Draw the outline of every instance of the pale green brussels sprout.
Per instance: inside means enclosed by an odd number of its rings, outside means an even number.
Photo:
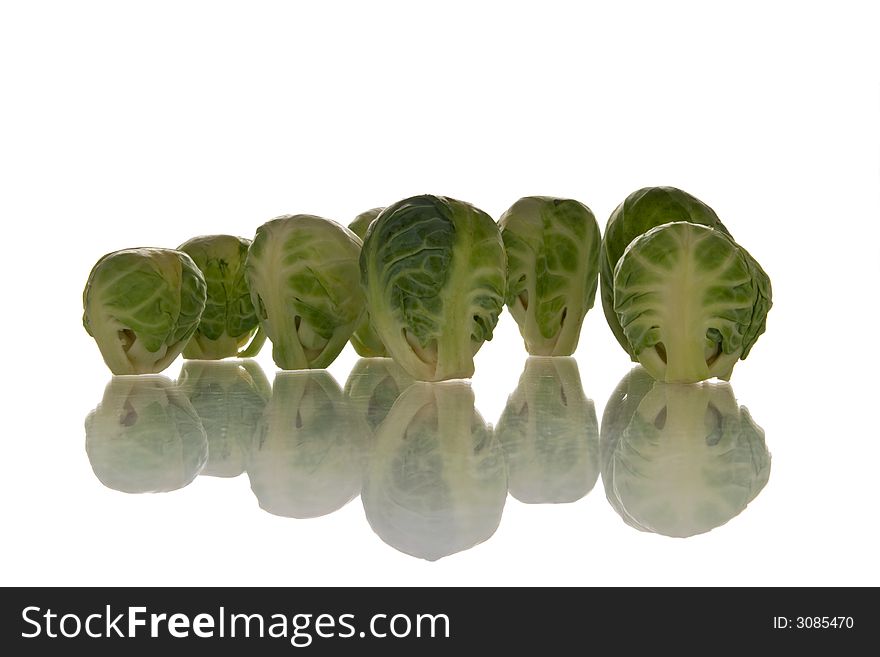
[[[396,363],[391,358],[363,358],[358,360],[348,376],[344,390],[351,406],[367,424],[371,432],[375,430],[385,418],[396,400],[406,388],[413,384],[414,380]]]
[[[509,398],[505,409],[494,431],[503,446],[508,465],[510,494],[524,503],[554,503],[575,502],[593,489],[599,474],[599,429],[593,402],[585,397],[576,361],[572,358],[530,357],[527,361],[516,390]]]
[[[83,293],[83,323],[86,330],[96,341],[105,362],[113,373],[119,375],[157,373],[168,367],[182,351],[197,328],[206,303],[206,286],[204,277],[189,255],[180,251],[156,248],[137,248],[117,251],[103,256],[92,269]]]
[[[185,361],[178,379],[178,386],[192,404],[203,424],[208,440],[208,460],[200,475],[221,477],[236,477],[245,470],[247,452],[252,442],[254,432],[261,420],[265,408],[271,396],[271,387],[260,366],[253,360],[246,359],[232,362]]]
[[[362,242],[353,232],[335,222],[315,216],[301,214],[281,216],[259,226],[246,258],[246,274],[251,295],[261,325],[273,345],[273,358],[277,366],[286,370],[327,368],[345,346],[363,314],[364,306],[358,262]]]
[[[623,379],[608,402],[602,421],[601,440],[602,476],[607,498],[626,523],[639,530],[675,537],[685,537],[710,531],[741,513],[766,485],[770,471],[770,455],[766,447],[763,430],[753,421],[745,407],[740,407],[729,384],[716,382],[693,385],[656,383],[644,369],[637,367]]]
[[[474,407],[474,396],[469,386],[461,382],[436,384],[416,383],[405,390],[377,430],[367,462],[362,500],[367,519],[375,533],[385,542],[401,552],[432,561],[472,547],[490,538],[499,525],[507,493],[507,474],[501,447]]]
[[[625,336],[614,308],[614,287],[613,278],[615,267],[629,244],[637,237],[657,226],[668,223],[682,221],[704,225],[729,235],[728,231],[711,208],[700,200],[681,190],[673,187],[646,187],[633,192],[613,212],[607,222],[602,242],[600,262],[601,296],[604,313],[608,323],[619,343],[629,354],[633,361],[638,360]]]
[[[767,313],[771,305],[771,288],[769,278],[751,256],[722,232],[698,224],[675,222],[655,227],[632,241],[617,264],[614,274],[614,308],[631,351],[637,359],[655,379],[672,383],[692,383],[714,377],[728,380],[737,361],[746,358],[758,337],[764,332]]]
[[[387,351],[383,343],[370,323],[368,308],[350,340],[353,347],[360,356],[366,358],[388,356]],[[363,240],[370,225],[384,208],[378,207],[359,214],[348,226],[350,230]]]
[[[601,242],[599,227],[591,210],[577,200],[540,196],[521,198],[502,215],[499,221],[508,263],[506,304],[517,323],[529,354],[537,356],[570,356],[577,346],[584,317],[593,305],[598,284],[599,255]]]
[[[106,487],[128,493],[166,492],[185,487],[200,473],[206,462],[208,454],[208,443],[201,420],[184,394],[165,376],[144,376],[140,377],[113,377],[106,387],[102,401],[85,419],[86,451],[95,475]]]
[[[472,377],[474,370],[473,357],[485,340],[490,340],[504,301],[506,261],[499,229],[487,214],[467,203],[444,197],[425,195],[402,200],[384,209],[368,229],[360,259],[361,274],[372,324],[391,356],[415,379],[430,381]]]
[[[207,235],[193,238],[177,248],[189,255],[205,277],[207,292],[206,304],[197,329],[183,351],[184,358],[215,360],[231,357],[250,357],[257,354],[265,340],[265,334],[260,328],[245,276],[245,262],[250,240],[229,235]]]
[[[248,456],[247,471],[251,487],[262,509],[274,515],[297,518],[310,518],[326,515],[342,507],[360,493],[364,435],[362,426],[346,401],[338,384],[328,372],[281,372],[275,377],[271,399],[256,430]]]

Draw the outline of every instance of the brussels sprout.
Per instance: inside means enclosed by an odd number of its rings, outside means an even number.
[[[86,330],[95,340],[108,367],[116,375],[155,373],[161,372],[179,355],[197,328],[206,303],[206,286],[204,277],[188,254],[175,250],[154,248],[137,248],[118,251],[103,256],[92,269],[83,293],[83,323]]]
[[[214,360],[230,357],[249,357],[257,354],[265,340],[265,333],[261,330],[246,282],[244,266],[250,240],[228,235],[197,236],[177,248],[190,256],[205,277],[207,289],[207,300],[198,328],[184,349],[184,358]]]
[[[713,377],[729,379],[736,361],[745,358],[765,326],[766,316],[771,304],[771,290],[769,278],[751,256],[723,233],[701,225],[684,222],[675,222],[656,227],[637,238],[629,245],[615,268],[614,281],[615,309],[631,352],[655,379],[667,382],[690,383]]]
[[[86,451],[95,475],[106,487],[128,493],[164,492],[179,489],[190,483],[204,467],[208,454],[208,445],[204,428],[192,405],[170,380],[163,376],[113,378],[106,387],[102,402],[85,418]]]
[[[405,199],[387,207],[369,227],[360,259],[361,274],[372,324],[391,356],[415,379],[431,381],[471,377],[474,371],[473,357],[485,340],[489,340],[503,306],[505,283],[505,255],[499,229],[490,217],[470,204],[443,197],[425,195]]]
[[[352,407],[362,419],[366,421],[370,431],[374,431],[385,418],[396,400],[406,388],[413,384],[414,380],[398,365],[391,358],[363,358],[358,360],[350,373],[345,385],[344,391]]]
[[[367,519],[376,534],[389,545],[405,553],[432,561],[476,545],[488,539],[498,528],[507,493],[507,475],[501,447],[474,408],[474,396],[469,386],[461,382],[438,384],[414,383],[399,397],[377,431],[366,470],[362,499]]]
[[[620,383],[608,403],[603,417],[601,435],[602,476],[607,498],[626,523],[639,530],[677,537],[685,537],[706,532],[725,523],[743,511],[767,483],[770,471],[770,455],[765,444],[763,430],[755,424],[745,407],[739,407],[729,383],[707,383],[686,386],[653,381],[648,373],[640,367],[630,372]]]
[[[372,223],[384,209],[384,207],[377,207],[364,212],[358,215],[347,227],[363,241],[369,227]]]
[[[370,323],[368,308],[351,338],[351,343],[357,353],[364,358],[377,357],[384,357],[388,355],[385,346]],[[369,210],[358,215],[348,226],[350,230],[363,240],[370,225],[384,208],[379,207]]]
[[[591,491],[599,475],[599,429],[593,402],[585,398],[576,361],[572,358],[554,358],[532,357],[527,360],[516,390],[510,397],[494,432],[504,448],[508,466],[510,494],[524,503],[553,503],[574,502]]]
[[[619,343],[629,354],[634,362],[637,358],[625,336],[614,308],[614,293],[613,276],[615,268],[625,249],[634,239],[654,227],[671,222],[683,221],[704,225],[729,235],[727,230],[712,209],[699,200],[683,191],[672,187],[647,187],[631,193],[613,212],[608,220],[602,242],[600,262],[601,296],[604,313],[608,323]]]
[[[537,196],[522,198],[503,214],[499,223],[508,261],[506,304],[517,323],[529,354],[539,356],[570,356],[577,346],[584,317],[594,302],[598,281],[600,238],[599,227],[591,210],[576,200]]]
[[[364,307],[358,264],[361,242],[350,230],[332,221],[311,215],[286,215],[272,220],[259,227],[246,259],[246,274],[253,302],[262,326],[273,345],[273,358],[277,366],[285,370],[315,368],[319,369],[328,367],[342,350],[361,318]]]
[[[219,477],[236,477],[244,471],[247,451],[253,439],[253,434],[271,395],[270,385],[263,371],[255,361],[247,359],[233,362],[184,361],[177,386],[187,396],[201,420],[206,432],[209,447],[207,463],[200,474]]]
[[[327,372],[291,372],[276,374],[271,400],[255,433],[249,454],[247,472],[252,490],[263,510],[275,515],[298,518],[311,518],[328,514],[342,507],[360,492],[364,435],[355,415],[343,396],[338,384]]]

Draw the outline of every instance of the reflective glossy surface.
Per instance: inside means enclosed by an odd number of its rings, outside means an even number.
[[[608,501],[626,523],[639,530],[677,537],[686,537],[712,530],[742,512],[766,485],[770,472],[770,455],[765,444],[763,431],[751,418],[746,408],[738,406],[730,384],[720,382],[680,385],[655,382],[642,367],[636,367],[621,381],[606,407],[602,428],[602,476]]]
[[[215,362],[190,360],[183,363],[177,383],[180,389],[186,396],[202,421],[209,445],[208,459],[200,475],[223,477],[235,477],[244,471],[255,428],[261,419],[272,393],[270,385],[261,367],[253,360]]]
[[[106,387],[102,402],[86,418],[86,451],[95,474],[100,481],[109,488],[129,493],[168,492],[187,486],[203,470],[208,458],[208,442],[202,419],[182,391],[166,377],[159,375],[113,377]]]
[[[233,477],[245,473],[261,510],[293,520],[331,515],[360,495],[366,521],[381,541],[406,554],[432,561],[476,546],[491,538],[500,524],[508,493],[525,504],[573,503],[590,493],[601,471],[607,500],[627,524],[639,530],[681,537],[707,532],[741,513],[767,482],[771,465],[762,430],[737,402],[730,384],[673,385],[655,382],[638,366],[623,378],[606,406],[600,435],[594,405],[584,394],[577,362],[571,358],[530,358],[494,429],[477,412],[468,382],[415,383],[390,359],[360,359],[354,366],[343,390],[327,371],[278,372],[271,387],[257,362],[186,362],[176,383],[162,376],[112,378],[100,405],[86,417],[86,449],[95,474],[106,487],[130,493],[170,492],[188,485],[198,476]]]
[[[507,493],[507,470],[499,441],[474,408],[474,396],[469,386],[463,382],[419,383],[411,385],[397,398],[385,419],[374,431],[368,457],[362,497],[364,510],[371,527],[383,541],[405,553],[432,560],[469,548],[489,538],[498,527]]]
[[[510,396],[495,431],[503,445],[509,470],[509,488],[512,496],[525,503],[573,502],[583,497],[593,488],[599,473],[598,449],[599,433],[594,404],[584,395],[577,363],[573,358],[530,357],[527,361],[516,390]]]

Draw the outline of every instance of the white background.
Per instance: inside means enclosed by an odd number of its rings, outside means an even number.
[[[538,3],[151,2],[4,3],[0,16],[0,214],[3,224],[3,375],[2,584],[696,584],[879,584],[877,558],[878,394],[880,151],[877,22],[863,3],[644,3]],[[573,196],[591,206],[601,223],[629,192],[646,185],[677,185],[709,203],[772,277],[775,304],[765,334],[731,379],[736,395],[765,430],[774,465],[768,486],[741,516],[708,534],[682,541],[638,532],[625,525],[606,502],[601,486],[575,505],[527,506],[510,499],[496,535],[476,548],[431,564],[400,554],[372,535],[358,499],[333,515],[309,521],[283,520],[260,511],[244,477],[231,480],[203,478],[175,494],[132,496],[102,488],[85,455],[83,420],[100,399],[109,374],[81,324],[81,291],[94,260],[109,251],[131,246],[174,246],[197,234],[227,232],[251,237],[257,225],[280,213],[308,212],[348,222],[360,211],[418,193],[444,194],[472,202],[496,217],[521,195]],[[496,422],[526,360],[515,325],[505,313],[494,340],[479,353],[473,388],[486,421]],[[585,390],[600,414],[611,391],[630,366],[596,307],[588,316],[577,355]],[[342,384],[356,357],[349,346],[330,370]],[[259,358],[271,377],[269,348]]]

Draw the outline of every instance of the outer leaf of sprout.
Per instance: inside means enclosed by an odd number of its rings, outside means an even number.
[[[327,368],[339,354],[362,317],[364,306],[359,280],[358,258],[361,245],[359,238],[346,228],[332,221],[311,215],[286,215],[269,221],[258,229],[246,259],[246,273],[251,294],[262,327],[273,345],[273,360],[282,369]]]
[[[593,305],[598,283],[599,254],[601,241],[598,224],[589,208],[575,200],[540,196],[522,198],[503,214],[499,222],[508,262],[506,303],[518,325],[529,354],[539,356],[570,356],[576,349],[584,316]]]
[[[629,353],[632,360],[637,360],[625,337],[614,309],[613,274],[617,263],[628,245],[637,237],[656,226],[672,222],[685,221],[708,226],[729,235],[728,231],[711,208],[698,199],[679,189],[672,187],[646,187],[633,192],[614,211],[609,218],[603,235],[600,262],[600,287],[603,310],[609,325],[621,346]]]
[[[490,340],[503,304],[505,285],[505,255],[499,230],[490,217],[470,204],[443,197],[426,195],[406,199],[387,207],[369,227],[360,260],[361,272],[372,324],[391,356],[414,378],[429,381],[471,377],[474,370],[473,357],[485,340]]]
[[[197,329],[185,348],[183,354],[185,358],[212,360],[238,356],[245,357],[256,355],[265,340],[263,333],[259,330],[259,324],[247,284],[244,266],[250,240],[229,235],[210,235],[192,238],[178,248],[190,255],[205,277],[207,288],[206,306]]]
[[[363,241],[369,227],[372,223],[384,209],[384,207],[376,207],[359,214],[347,227]]]
[[[95,340],[107,365],[114,374],[140,374],[161,372],[179,355],[197,328],[205,306],[206,288],[204,277],[188,254],[179,251],[155,248],[137,248],[113,252],[101,258],[91,272],[83,294],[83,323],[86,330]]]
[[[386,357],[388,353],[382,341],[371,324],[368,308],[351,338],[351,343],[358,355],[365,358],[380,357]],[[378,207],[359,214],[348,226],[350,230],[363,240],[370,225],[378,216],[384,208]]]
[[[723,233],[701,225],[684,222],[675,222],[655,227],[632,241],[618,262],[614,275],[614,303],[619,322],[631,351],[653,377],[666,382],[691,383],[714,377],[728,380],[736,362],[744,357],[764,328],[767,312],[770,306],[770,281],[751,256]]]

